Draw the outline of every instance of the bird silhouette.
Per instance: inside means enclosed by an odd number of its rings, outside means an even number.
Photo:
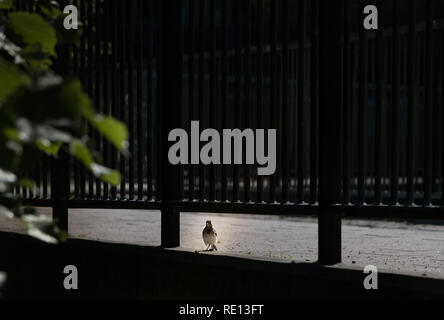
[[[217,250],[216,244],[217,240],[217,233],[212,224],[210,220],[208,220],[207,219],[205,228],[203,230],[202,235],[205,245],[207,245],[206,251],[210,251]]]

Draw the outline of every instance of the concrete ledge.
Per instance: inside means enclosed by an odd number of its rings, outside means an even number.
[[[18,298],[95,299],[105,298],[114,299],[287,299],[347,298],[353,299],[366,298],[374,299],[437,298],[444,298],[444,280],[432,277],[419,277],[412,274],[379,273],[379,290],[364,290],[363,285],[364,274],[361,270],[340,265],[330,266],[323,266],[311,263],[289,263],[255,260],[239,257],[215,256],[184,251],[134,245],[105,243],[95,241],[72,239],[58,246],[48,245],[22,234],[0,232],[0,240],[2,244],[2,258],[0,262],[0,269],[8,273],[6,298],[14,299]],[[69,292],[63,288],[63,267],[69,264],[77,265],[79,273],[79,290]]]

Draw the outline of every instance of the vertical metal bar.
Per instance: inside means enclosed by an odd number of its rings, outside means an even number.
[[[387,84],[391,85],[392,73],[391,53],[392,51],[392,40],[390,37],[386,42],[383,59],[386,72],[384,76],[385,80]],[[387,186],[387,191],[390,191],[389,183],[391,177],[390,176],[391,165],[390,161],[389,156],[383,158],[383,169],[382,173],[383,179],[383,184]],[[386,135],[389,136],[391,131],[391,125],[390,120],[391,108],[387,108],[382,116],[386,118],[385,125],[385,131]],[[387,139],[383,139],[383,150],[387,155],[390,155],[391,149],[391,140],[388,136]],[[390,202],[390,197],[386,200]],[[384,201],[384,196],[381,200]]]
[[[149,0],[147,3],[148,15],[147,30],[145,42],[147,43],[147,113],[147,143],[146,147],[147,165],[147,198],[152,201],[153,197],[153,181],[154,159],[153,155],[154,151],[153,144],[153,128],[157,122],[153,120],[153,105],[154,101],[153,96],[153,66],[154,26],[153,5],[153,1]]]
[[[359,143],[358,152],[358,201],[361,205],[365,203],[365,198],[366,158],[365,152],[366,150],[367,133],[365,117],[367,104],[367,48],[366,31],[362,24],[360,25],[359,38],[359,49],[360,47],[359,55],[359,96],[358,133],[358,139]],[[364,2],[361,0],[361,8],[364,8]]]
[[[80,162],[76,159],[73,160],[74,170],[74,197],[75,199],[79,199],[80,195],[80,174],[81,166]],[[80,77],[80,53],[81,55],[80,49],[78,46],[74,46],[73,51],[73,64],[74,72],[75,76],[82,80]],[[78,9],[79,7],[79,2],[80,1],[76,0],[72,2]],[[35,11],[35,5],[34,3],[33,11]],[[81,16],[80,19],[83,20],[84,16]],[[39,163],[39,167],[40,169],[40,165]]]
[[[111,99],[110,101],[109,78],[110,74],[109,72],[110,68],[109,61],[109,44],[111,43],[110,34],[110,28],[109,21],[113,21],[110,18],[110,7],[111,3],[108,1],[102,2],[103,10],[103,21],[105,21],[103,31],[104,40],[103,53],[104,54],[102,67],[103,77],[103,112],[106,116],[110,114],[110,109]],[[105,165],[110,166],[110,143],[104,139],[102,139],[103,147],[103,156]],[[109,199],[109,184],[105,183],[103,185],[103,195],[105,199]]]
[[[257,128],[259,129],[263,128],[263,64],[263,32],[264,34],[263,25],[263,0],[257,0],[257,64],[257,96],[256,100],[257,106]],[[256,202],[261,203],[263,202],[263,176],[259,175],[257,177],[257,195]]]
[[[79,77],[79,49],[78,45],[74,45],[73,48],[73,71],[75,76]],[[73,5],[75,5],[78,9],[79,7],[79,1],[77,0],[73,0]],[[83,16],[79,18],[83,20]]]
[[[128,161],[129,190],[129,199],[134,200],[135,179],[136,155],[136,129],[134,113],[134,65],[134,39],[135,25],[134,8],[135,2],[131,1],[126,3],[129,11],[128,20],[129,31],[128,33],[129,37],[128,50],[128,124],[127,122],[129,133],[129,151],[131,155],[130,159]]]
[[[188,44],[189,48],[188,61],[188,69],[189,77],[188,81],[189,85],[189,98],[188,102],[190,126],[192,121],[194,120],[194,82],[194,69],[195,37],[195,29],[194,0],[189,0],[189,17],[188,15],[189,23],[189,35]],[[194,178],[194,165],[190,164],[188,167],[189,185],[189,199],[193,200],[195,196],[194,192],[195,188]],[[190,150],[191,152],[191,146],[189,146]]]
[[[14,190],[14,195],[17,197],[21,196],[20,195],[20,185],[17,183],[16,182],[13,188]]]
[[[305,145],[304,141],[305,121],[305,87],[304,83],[305,77],[305,0],[299,0],[298,13],[298,47],[299,51],[298,56],[298,127],[297,156],[298,173],[297,184],[297,202],[304,202],[304,171],[305,167],[304,162]]]
[[[277,178],[276,189],[276,196],[275,203],[283,203],[283,181],[282,177],[283,169],[283,156],[281,151],[283,144],[283,140],[282,135],[284,134],[282,117],[283,101],[283,77],[282,75],[283,71],[282,46],[280,46],[280,54],[277,55],[276,60],[276,64],[277,72],[276,76],[277,98],[275,102],[276,106],[274,110],[275,110],[276,114],[275,123],[277,130],[281,135],[277,137],[277,141],[276,143],[278,152],[277,155],[277,162],[276,169],[275,173]],[[280,193],[280,197],[277,195]],[[279,14],[276,16],[279,17]]]
[[[111,113],[113,117],[118,117],[119,113],[119,71],[118,67],[119,57],[118,59],[119,47],[118,29],[120,25],[118,17],[118,0],[112,0],[111,4],[113,9],[110,11],[109,22],[112,19],[117,19],[116,23],[112,23],[112,52],[111,63],[113,67],[111,74],[112,78],[111,80],[112,94],[112,98]],[[111,167],[114,168],[117,166],[118,160],[118,155],[117,151],[113,147],[111,158]],[[115,200],[117,197],[117,187],[113,186],[111,189],[111,198]]]
[[[68,231],[68,208],[66,202],[70,196],[70,157],[67,151],[61,150],[60,151],[57,158],[51,158],[51,194],[54,201],[52,212],[53,219],[60,229]],[[69,46],[65,44],[56,46],[57,59],[54,63],[54,70],[63,77],[67,77],[70,73],[70,50]],[[67,4],[67,1],[62,1],[60,5]]]
[[[199,95],[198,99],[199,109],[199,119],[202,126],[204,117],[204,98],[205,94],[204,90],[205,66],[205,38],[204,40],[205,32],[205,0],[199,0],[199,84],[198,82],[199,90]],[[199,163],[199,197],[200,201],[204,201],[205,197],[205,167]]]
[[[236,1],[235,20],[236,18],[236,33],[235,64],[235,108],[234,123],[235,127],[239,127],[240,123],[240,118],[239,114],[241,109],[241,93],[242,79],[241,68],[242,66],[241,61],[242,49],[241,45],[242,13],[241,0]],[[239,166],[234,163],[233,172],[233,202],[239,201]]]
[[[281,150],[282,156],[282,202],[287,203],[289,199],[288,191],[289,183],[289,178],[288,161],[289,163],[287,148],[289,147],[288,143],[289,131],[288,121],[289,115],[289,88],[288,70],[289,68],[289,47],[288,43],[289,15],[288,11],[289,7],[289,0],[283,0],[282,7],[282,62],[283,66],[282,79],[283,82],[282,93],[282,146]]]
[[[228,35],[229,31],[228,20],[228,1],[223,1],[222,4],[222,34],[222,60],[221,64],[222,68],[221,101],[221,108],[222,128],[225,129],[226,127],[226,122],[228,106],[228,60],[227,56],[228,44]],[[222,165],[221,172],[221,189],[221,201],[227,201],[227,169],[226,165]]]
[[[344,123],[343,130],[344,138],[343,142],[344,154],[342,171],[343,175],[342,181],[343,185],[343,202],[346,204],[350,202],[350,194],[351,150],[351,111],[352,113],[351,104],[352,89],[351,68],[351,59],[350,52],[351,48],[350,41],[350,22],[351,18],[350,9],[350,0],[344,0],[344,13],[345,17],[344,24],[344,66],[343,83],[344,81],[343,90],[343,119]]]
[[[441,31],[441,129],[442,133],[441,140],[441,192],[441,206],[443,206],[444,204],[444,31]]]
[[[120,62],[120,84],[119,89],[120,97],[119,116],[121,121],[126,122],[126,114],[125,109],[126,103],[126,93],[125,88],[127,80],[126,77],[126,45],[127,47],[126,38],[126,26],[127,28],[126,19],[126,10],[128,2],[122,1],[120,3],[119,18],[121,26],[118,32],[120,33],[120,56],[119,54]],[[121,175],[120,196],[120,200],[126,199],[126,183],[127,179],[126,168],[126,162],[125,158],[122,153],[120,156],[120,171]]]
[[[27,188],[23,185],[22,184],[21,190],[22,198],[26,198],[27,190]],[[24,170],[24,172],[22,174],[26,176],[27,174],[28,176],[28,174],[27,170]]]
[[[243,125],[244,129],[249,127],[250,110],[251,98],[251,23],[251,0],[245,0],[246,12],[246,26],[245,30],[246,34],[246,41],[244,61],[245,65],[245,101],[243,113],[244,122]],[[244,180],[243,178],[244,186],[244,202],[250,202],[250,191],[251,187],[250,174],[250,166],[246,162],[247,157],[245,154],[244,159],[244,166],[243,170]]]
[[[35,168],[35,177],[36,189],[36,193],[35,197],[40,199],[41,197],[40,186],[41,188],[41,159],[36,163]]]
[[[137,196],[138,200],[143,200],[144,194],[143,186],[144,174],[143,170],[144,158],[145,153],[144,152],[145,138],[144,132],[143,99],[142,85],[143,63],[143,44],[145,43],[143,40],[143,1],[139,0],[137,2],[137,47],[137,100],[136,104],[137,108]]]
[[[384,76],[383,71],[383,44],[382,27],[381,24],[376,32],[376,64],[375,62],[376,70],[376,99],[375,122],[375,195],[374,204],[378,205],[382,203],[381,192],[381,185],[382,161],[381,157],[382,153],[382,125],[383,91]],[[382,8],[382,0],[379,0],[379,7]],[[379,12],[380,21],[382,22],[381,12]]]
[[[409,205],[413,203],[414,199],[414,186],[413,182],[414,170],[414,152],[415,150],[414,145],[415,129],[414,125],[415,113],[415,97],[415,64],[416,56],[415,58],[416,38],[416,23],[415,0],[409,0],[408,4],[409,18],[408,51],[408,61],[407,66],[408,80],[408,117],[407,140],[407,204]]]
[[[432,0],[426,0],[426,16],[425,61],[425,98],[424,135],[424,144],[425,148],[424,163],[424,206],[427,206],[431,204],[432,178],[432,124],[433,120],[432,105],[433,66],[432,59],[433,61],[433,31],[432,8]]]
[[[86,43],[87,39],[86,32],[83,32],[81,37],[80,44],[80,68],[79,72],[81,81],[83,85],[83,88],[86,88],[87,80],[86,69],[86,65],[87,61],[86,58],[87,54],[86,49]],[[81,164],[80,171],[80,177],[79,181],[80,185],[80,198],[84,199],[86,196],[86,171],[85,167]],[[84,24],[87,20],[86,9],[86,4],[84,1],[80,1],[80,17]]]
[[[432,40],[435,44],[432,51],[432,64],[436,71],[432,76],[432,112],[433,116],[432,129],[432,185],[432,193],[437,192],[439,187],[437,181],[440,177],[440,166],[442,160],[440,160],[442,149],[433,146],[437,146],[441,145],[441,135],[442,129],[440,126],[441,110],[440,106],[439,91],[440,74],[439,73],[440,63],[439,59],[443,56],[439,54],[441,51],[441,42],[435,33],[436,32],[432,31]],[[432,30],[433,30],[436,23],[433,14],[433,8],[432,10]],[[432,204],[438,203],[435,195],[431,199]]]
[[[339,214],[332,210],[332,205],[341,202],[341,138],[339,134],[341,126],[341,74],[342,70],[341,61],[341,43],[343,16],[343,0],[338,1],[320,1],[320,94],[319,117],[319,202],[320,206],[319,211],[318,235],[319,239],[319,262],[325,264],[332,264],[341,262],[341,219]]]
[[[34,191],[32,186],[31,188],[27,188],[28,193],[27,197],[30,199],[32,199],[34,196]],[[35,173],[33,168],[30,168],[27,175],[32,179],[35,179]]]
[[[216,53],[216,0],[210,0],[210,26],[211,30],[210,39],[210,62],[209,60],[210,68],[210,102],[209,106],[210,116],[210,127],[215,129],[216,117],[216,61],[215,57]],[[216,176],[216,171],[215,166],[213,163],[210,167],[210,176],[209,183],[210,191],[209,200],[214,202],[215,198]]]
[[[311,131],[310,136],[311,134],[310,159],[310,203],[313,204],[317,202],[318,172],[318,112],[319,90],[319,0],[312,0],[312,36],[311,43],[312,41],[311,56]]]
[[[277,25],[276,16],[277,10],[276,1],[271,1],[271,20],[271,29],[270,68],[270,84],[271,88],[270,97],[270,116],[271,128],[277,129],[276,117],[277,95],[277,54]],[[272,203],[276,201],[276,173],[270,177],[269,198],[269,202]]]
[[[60,229],[67,231],[68,229],[68,208],[65,202],[69,197],[70,192],[69,187],[70,187],[69,170],[69,156],[67,152],[60,151],[57,159],[51,157],[51,195],[54,202],[52,213],[54,221]]]
[[[398,179],[399,172],[398,165],[399,167],[398,154],[399,150],[398,145],[398,136],[400,101],[400,35],[399,31],[400,25],[400,12],[399,0],[394,0],[393,23],[393,49],[392,62],[393,66],[392,101],[392,151],[391,174],[391,204],[398,204]]]
[[[93,11],[93,2],[89,0],[87,8],[87,22],[88,20],[87,29],[87,43],[88,47],[87,52],[87,56],[88,66],[87,70],[88,74],[88,82],[87,91],[90,96],[92,101],[95,101],[94,91],[94,84],[96,84],[94,74],[94,50],[93,52],[94,45],[93,20],[94,22]],[[94,197],[94,177],[93,175],[89,170],[88,175],[88,197],[93,200]],[[94,131],[92,126],[88,124],[87,129],[90,137],[93,142],[94,140]]]
[[[23,9],[28,12],[32,11],[31,10],[31,4],[33,4],[29,1],[27,1],[26,3],[25,1],[24,7]]]
[[[163,53],[162,48],[162,34],[163,30],[162,25],[162,0],[157,0],[155,10],[156,10],[157,24],[157,32],[156,36],[157,40],[156,44],[157,48],[156,53],[156,72],[157,76],[156,87],[156,93],[157,99],[156,103],[157,119],[157,138],[156,136],[157,144],[157,164],[156,187],[157,191],[156,196],[158,200],[161,199],[162,181],[162,174],[161,170],[163,158],[162,151],[161,153],[162,139],[161,131],[162,125],[162,114],[161,110],[163,101],[162,96],[162,80],[163,78],[161,69],[162,61],[163,61],[162,56]]]
[[[96,112],[101,113],[102,111],[101,86],[103,83],[103,79],[101,74],[102,70],[102,53],[104,49],[102,46],[103,32],[102,20],[101,5],[102,2],[100,0],[96,0],[95,5],[95,12],[94,21],[96,22],[95,29],[94,44],[95,50],[94,69],[95,77],[94,96],[94,100],[95,108]],[[99,154],[103,154],[102,151],[102,144],[103,140],[100,136],[96,131],[94,142],[95,142],[95,146]],[[101,179],[97,178],[95,180],[96,184],[96,188],[94,197],[97,199],[101,199],[101,186],[102,184]]]
[[[43,175],[42,180],[43,188],[43,199],[48,199],[48,160],[48,156],[44,155],[43,157],[42,166],[42,171]]]
[[[162,180],[163,180],[161,192],[162,196],[161,227],[161,242],[163,247],[174,247],[179,245],[180,241],[180,221],[179,208],[172,203],[179,200],[180,192],[179,185],[171,182],[177,181],[180,171],[178,166],[171,165],[168,160],[168,135],[169,131],[180,126],[180,111],[182,107],[183,75],[183,40],[182,17],[182,0],[173,0],[169,1],[162,1],[162,47],[163,57],[161,66],[162,72],[162,125]]]
[[[442,151],[441,158],[441,206],[443,206],[444,204],[444,32],[442,29],[441,31],[441,129],[442,133],[441,142],[441,153]]]

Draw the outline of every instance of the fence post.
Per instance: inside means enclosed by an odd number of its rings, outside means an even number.
[[[162,247],[175,247],[180,245],[180,209],[178,206],[180,192],[179,188],[180,170],[178,166],[171,165],[168,159],[168,152],[169,146],[168,135],[171,129],[180,128],[180,115],[182,104],[182,99],[183,83],[182,85],[183,52],[182,0],[172,0],[168,1],[161,1],[161,48],[162,52],[161,67],[161,104],[159,111],[161,114],[161,170],[161,199],[162,203],[161,212],[161,243]]]
[[[66,202],[69,198],[70,190],[70,181],[69,160],[69,156],[66,151],[60,150],[59,155],[57,159],[53,158],[51,160],[51,193],[53,202],[52,215],[53,219],[57,224],[59,228],[63,230],[68,231],[68,207]]]
[[[333,1],[319,1],[320,5],[319,35],[320,39],[320,73],[319,77],[320,81],[319,122],[319,188],[318,255],[319,263],[326,264],[333,264],[341,262],[341,217],[337,210],[332,209],[332,205],[341,202],[341,133],[342,124],[341,109],[341,75],[342,69],[341,48],[342,25],[344,18],[343,8],[344,0],[337,0]]]
[[[57,224],[60,229],[68,231],[68,210],[67,201],[70,195],[70,172],[69,168],[70,160],[70,156],[65,150],[61,149],[57,158],[51,158],[50,164],[51,168],[51,197],[53,201],[52,215],[53,219]],[[60,45],[56,47],[57,59],[54,64],[54,70],[60,75],[64,77],[68,76],[71,72],[70,65],[70,47],[67,45]],[[62,6],[67,1],[61,1]]]

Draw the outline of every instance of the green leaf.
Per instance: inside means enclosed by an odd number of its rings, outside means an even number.
[[[115,186],[119,184],[121,180],[121,176],[119,172],[100,165],[94,162],[94,160],[89,150],[82,141],[78,140],[73,140],[70,145],[70,153],[78,159],[83,164],[89,169],[90,169],[95,176],[112,185]]]
[[[43,19],[40,15],[34,13],[20,12],[15,12],[10,14],[9,18],[10,20],[10,29],[15,35],[19,36],[21,41],[28,45],[38,44],[43,52],[55,57],[56,56],[55,47],[57,43],[57,38],[55,30],[46,22]]]
[[[15,182],[16,180],[16,175],[9,171],[6,171],[0,168],[0,193],[6,192],[11,184]]]
[[[102,175],[101,178],[104,182],[108,183],[113,186],[116,186],[120,184],[121,182],[121,173],[116,170],[110,170],[109,173]]]
[[[33,136],[34,131],[32,123],[26,118],[20,118],[15,121],[16,128],[18,135],[19,140],[25,142],[30,142]]]
[[[80,125],[81,116],[86,110],[91,108],[89,98],[83,93],[80,82],[72,79],[63,81],[63,79],[54,75],[48,74],[38,78],[35,82],[33,86],[27,86],[20,95],[16,95],[9,103],[11,111],[27,119],[32,119],[32,123],[46,123],[49,119],[54,120],[67,119],[71,121],[71,126],[74,124]]]
[[[34,188],[35,186],[35,181],[33,179],[27,178],[22,178],[19,180],[19,184],[23,187],[30,189]]]
[[[21,57],[25,60],[31,69],[37,72],[41,72],[49,70],[50,67],[53,63],[49,55],[45,53],[40,50],[40,45],[36,44],[26,45],[20,52]]]
[[[73,140],[70,144],[70,151],[71,155],[75,156],[79,161],[88,168],[91,168],[91,166],[94,162],[94,160],[89,150],[82,141],[78,140]]]
[[[128,146],[128,131],[124,123],[121,122],[112,117],[96,115],[89,118],[91,124],[121,152],[125,152]]]
[[[55,6],[50,2],[45,2],[47,3],[43,3],[39,4],[39,8],[41,12],[46,18],[54,20],[59,16],[62,14],[61,10]]]
[[[16,175],[11,172],[7,171],[4,170],[0,168],[0,182],[13,183],[16,181]]]
[[[58,227],[54,224],[51,218],[45,215],[41,214],[24,214],[21,218],[27,228],[27,233],[31,236],[45,242],[54,244],[58,242],[59,234],[60,236],[60,231]]]
[[[73,139],[70,133],[57,129],[52,126],[48,125],[38,125],[36,126],[35,127],[35,134],[38,138],[39,139],[56,142],[69,142]]]
[[[1,28],[0,30],[0,50],[4,50],[7,53],[12,57],[14,58],[14,62],[15,64],[19,64],[23,62],[23,58],[20,55],[22,48],[18,46],[7,38]]]
[[[13,127],[8,127],[4,129],[4,134],[6,138],[12,140],[16,142],[20,142],[20,135],[18,129]]]
[[[78,80],[74,79],[67,79],[62,85],[57,97],[57,103],[61,109],[68,112],[68,116],[70,114],[72,115],[67,117],[67,118],[75,121],[77,116],[88,114],[92,114],[91,102],[88,96],[84,92],[82,88],[82,84]]]
[[[2,216],[8,218],[14,218],[14,215],[12,211],[11,211],[6,207],[2,205],[0,205],[0,216]]]
[[[10,9],[12,8],[12,4],[13,4],[12,0],[0,0],[0,9]]]
[[[85,102],[81,103],[83,116],[87,119],[92,126],[93,126],[106,138],[120,151],[125,153],[128,146],[128,131],[124,123],[112,117],[95,114],[94,113],[88,98],[88,103]]]
[[[103,181],[108,183],[116,187],[119,183],[120,185],[121,177],[121,176],[119,172],[115,170],[112,170],[103,166],[102,166],[95,163],[91,165],[91,169],[95,176],[100,177]]]
[[[29,82],[29,78],[21,74],[20,70],[12,64],[8,63],[1,59],[0,60],[0,102],[2,102],[13,92],[23,84]]]
[[[47,154],[47,155],[52,156],[56,158],[58,157],[58,153],[62,144],[62,142],[51,143],[49,140],[45,139],[38,139],[36,143],[37,148]]]

